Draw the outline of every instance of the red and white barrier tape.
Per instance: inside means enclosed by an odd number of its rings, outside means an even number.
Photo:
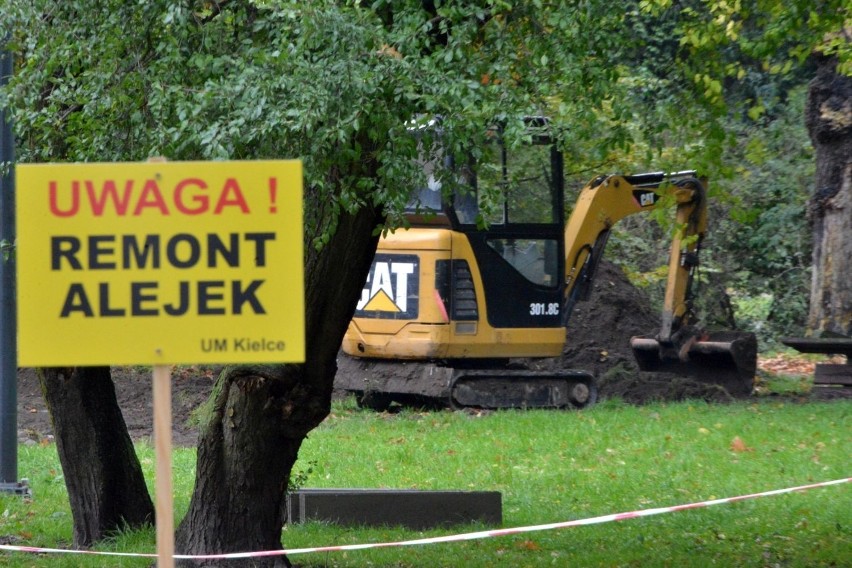
[[[252,552],[194,555],[184,555],[176,554],[173,558],[181,560],[227,560],[322,552],[363,550],[364,549],[411,546],[466,541],[526,533],[597,524],[675,512],[807,490],[852,482],[852,477],[840,479],[783,489],[674,506],[641,510],[557,523],[485,531],[403,541],[332,546]],[[148,553],[129,553],[47,548],[7,545],[0,545],[0,550],[16,552],[81,554],[107,556],[156,558],[158,554]]]

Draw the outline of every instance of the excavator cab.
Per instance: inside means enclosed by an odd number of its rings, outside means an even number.
[[[407,211],[410,228],[389,233],[380,242],[376,257],[343,345],[344,351],[358,357],[389,359],[492,359],[556,356],[561,353],[565,340],[561,311],[564,288],[564,231],[562,157],[546,135],[531,136],[531,143],[508,152],[497,131],[476,161],[442,158],[441,166],[450,170],[456,186],[447,193],[436,179],[434,162],[423,164],[429,181],[414,192]]]
[[[470,192],[456,192],[447,210],[454,230],[466,237],[481,276],[483,304],[487,321],[493,329],[562,328],[561,309],[564,287],[564,224],[562,156],[546,136],[540,135],[533,138],[532,143],[513,148],[511,152],[499,141],[487,146],[476,164],[467,165],[462,169],[470,187]]]

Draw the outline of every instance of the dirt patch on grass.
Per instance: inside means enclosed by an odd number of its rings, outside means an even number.
[[[194,446],[197,440],[197,429],[192,412],[210,395],[217,370],[204,367],[183,367],[174,369],[172,375],[172,391],[173,443],[180,446]],[[131,438],[138,441],[147,440],[152,443],[153,421],[152,370],[139,367],[112,367],[111,372],[116,392],[116,396]],[[21,443],[33,444],[52,439],[52,427],[49,414],[42,395],[35,369],[26,368],[17,370],[18,400],[18,438]]]

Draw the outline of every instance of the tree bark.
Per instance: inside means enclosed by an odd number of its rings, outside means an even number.
[[[42,390],[52,421],[57,448],[69,497],[74,527],[73,541],[76,548],[86,547],[113,532],[127,528],[135,528],[154,522],[154,507],[146,486],[142,471],[118,404],[108,367],[79,367],[75,368],[41,368],[38,374]]]
[[[281,549],[281,529],[285,521],[283,507],[288,481],[302,441],[329,413],[339,347],[374,256],[377,238],[373,231],[382,218],[376,209],[365,207],[355,214],[342,214],[331,241],[318,253],[308,242],[306,246],[305,287],[306,301],[306,362],[302,365],[228,367],[220,374],[209,402],[209,419],[200,433],[195,486],[188,512],[177,529],[176,550],[184,554],[198,554]],[[253,566],[274,566],[283,563],[281,557],[256,559]],[[229,565],[247,566],[244,560]],[[214,561],[217,566],[230,564]]]
[[[808,328],[813,333],[831,332],[848,336],[852,334],[852,240],[852,77],[838,74],[836,59],[816,55],[818,66],[817,75],[809,86],[806,114],[806,123],[816,154],[816,180],[814,193],[810,201],[809,215],[813,228],[813,269]]]

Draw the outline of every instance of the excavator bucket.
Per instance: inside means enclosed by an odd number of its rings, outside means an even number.
[[[705,333],[701,338],[686,346],[679,348],[661,343],[657,338],[650,336],[639,336],[631,338],[631,346],[640,371],[673,373],[690,377],[703,382],[723,386],[732,396],[747,396],[752,392],[757,363],[757,340],[753,333],[729,331]]]

